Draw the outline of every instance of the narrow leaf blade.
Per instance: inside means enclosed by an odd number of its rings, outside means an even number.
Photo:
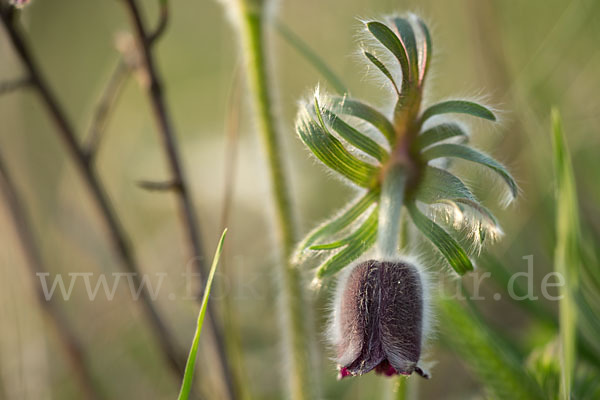
[[[414,223],[421,232],[427,237],[446,259],[452,268],[460,275],[464,275],[465,273],[474,269],[471,261],[462,247],[441,227],[422,213],[421,212],[414,201],[409,201],[405,204]]]
[[[276,29],[283,38],[321,74],[338,94],[342,95],[348,92],[347,88],[339,77],[316,52],[311,49],[307,43],[306,43],[296,34],[283,23],[278,21],[276,24]]]
[[[429,29],[423,20],[417,17],[415,17],[424,37],[424,39],[420,54],[419,63],[419,84],[422,85],[429,69],[431,63],[432,51],[432,41]]]
[[[341,118],[331,111],[324,109],[323,112],[325,118],[329,125],[344,139],[358,149],[382,162],[386,161],[389,155],[385,149],[373,140],[342,120]]]
[[[472,200],[476,200],[473,194],[459,178],[445,170],[430,166],[426,166],[415,195],[417,200],[421,201],[428,204],[432,204],[444,199],[449,199],[462,198]]]
[[[366,24],[368,29],[375,38],[395,56],[401,66],[402,74],[402,87],[403,89],[407,87],[410,77],[410,64],[408,52],[404,45],[399,38],[389,27],[382,23],[377,21],[371,21]]]
[[[392,123],[383,114],[372,107],[364,103],[344,97],[336,97],[332,99],[333,111],[338,113],[352,116],[363,120],[371,124],[381,132],[391,145],[393,145],[395,141],[395,131]]]
[[[561,385],[561,399],[570,399],[575,365],[577,314],[577,303],[575,297],[578,287],[579,268],[581,264],[579,249],[579,238],[580,234],[578,204],[575,185],[575,180],[570,157],[563,134],[560,116],[557,110],[552,110],[552,122],[554,158],[556,186],[556,242],[554,262],[555,266],[555,271],[563,276],[565,283],[560,289],[562,297],[559,304],[559,325],[560,329],[562,374]]]
[[[331,276],[343,268],[356,259],[371,247],[375,242],[377,236],[378,214],[378,209],[376,206],[373,211],[361,226],[347,239],[348,245],[329,259],[317,269],[316,275],[318,279],[322,279]]]
[[[326,165],[358,185],[364,187],[369,187],[373,177],[377,171],[377,167],[358,159],[346,150],[339,140],[329,133],[322,122],[316,123],[306,111],[296,124],[296,129],[302,140],[313,153],[320,160]]]
[[[337,217],[318,227],[307,235],[307,236],[298,247],[296,255],[297,262],[300,257],[300,253],[322,238],[333,235],[337,233],[351,224],[358,218],[374,203],[378,196],[378,192],[374,190],[370,190],[349,206]]]
[[[451,157],[458,158],[477,163],[485,166],[495,171],[505,182],[509,188],[513,198],[516,198],[518,194],[518,187],[513,177],[504,166],[489,156],[473,148],[457,144],[445,143],[447,144],[441,144],[428,148],[421,153],[424,160],[429,161],[439,158]]]
[[[227,229],[225,229],[222,234],[216,250],[205,288],[200,310],[198,316],[197,325],[193,340],[188,357],[185,369],[184,376],[178,399],[181,400],[188,400],[191,391],[197,354],[200,336],[202,329],[213,280],[222,251],[223,246],[227,231]]]
[[[406,19],[398,17],[393,18],[393,23],[398,33],[404,48],[407,54],[410,68],[409,80],[411,83],[416,81],[418,76],[418,58],[416,40],[412,26]]]
[[[448,123],[435,126],[424,131],[418,135],[415,141],[415,145],[418,151],[434,144],[453,137],[468,137],[467,133],[458,125],[454,123]]]
[[[448,100],[431,106],[424,111],[421,117],[421,123],[436,115],[451,113],[455,113],[466,114],[485,119],[493,121],[497,121],[494,113],[482,105],[470,101],[462,100]]]
[[[488,326],[467,310],[456,300],[448,297],[439,299],[438,304],[440,311],[441,326],[444,327],[443,340],[451,350],[457,352],[483,384],[492,397],[500,399],[541,400],[543,396],[539,387],[523,368],[519,359],[510,348],[503,343]]]
[[[366,50],[362,52],[368,60],[373,64],[389,79],[392,84],[397,95],[400,96],[400,90],[397,85],[392,75],[388,69],[376,56]]]

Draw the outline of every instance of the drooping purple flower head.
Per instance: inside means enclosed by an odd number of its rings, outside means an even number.
[[[415,372],[424,377],[429,377],[418,365],[421,354],[424,312],[423,283],[416,267],[410,263],[369,260],[355,266],[345,280],[341,281],[334,312],[334,344],[336,348],[340,374],[339,379],[349,376],[364,374],[374,369],[376,373],[390,376],[398,374],[409,375]]]

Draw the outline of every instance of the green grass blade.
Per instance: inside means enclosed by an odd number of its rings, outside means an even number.
[[[200,310],[198,316],[197,325],[192,344],[188,357],[185,369],[184,376],[178,399],[179,400],[188,400],[192,387],[195,366],[200,336],[202,329],[213,280],[222,251],[227,229],[225,229],[222,234],[217,247],[205,288]]]
[[[498,173],[505,182],[509,188],[513,198],[516,198],[518,194],[518,187],[513,177],[504,166],[489,156],[473,148],[457,144],[446,143],[431,147],[422,152],[423,159],[429,161],[439,158],[451,157],[458,158],[477,163],[487,167]]]
[[[337,233],[354,222],[358,218],[373,204],[378,197],[378,192],[374,190],[370,190],[349,206],[336,218],[323,224],[308,234],[298,247],[296,258],[300,258],[300,253],[308,248],[320,239]]]
[[[556,271],[564,277],[565,285],[560,287],[562,298],[559,304],[559,322],[561,342],[561,361],[562,366],[561,377],[561,399],[570,399],[576,355],[576,342],[577,308],[575,296],[578,286],[578,278],[581,261],[579,252],[580,234],[578,206],[574,175],[570,157],[563,134],[560,116],[557,110],[552,110],[552,132],[556,186],[556,244],[554,262]]]
[[[322,279],[331,276],[351,263],[371,247],[375,243],[377,236],[378,214],[378,207],[375,207],[371,214],[352,236],[348,240],[348,245],[329,259],[317,269],[316,275],[318,279]]]
[[[367,136],[355,129],[340,118],[334,113],[324,108],[323,113],[325,118],[329,125],[344,139],[358,149],[371,156],[381,162],[385,162],[389,156],[388,152],[376,142]]]
[[[334,111],[338,113],[352,116],[363,120],[371,124],[381,132],[392,146],[395,142],[395,130],[393,124],[380,112],[368,105],[359,101],[350,99],[346,97],[336,97],[331,100],[334,107]]]
[[[275,26],[278,32],[287,43],[289,44],[315,68],[327,81],[338,94],[342,95],[348,92],[346,87],[336,73],[325,63],[321,57],[316,53],[297,35],[293,32],[284,24],[280,22],[276,22]]]
[[[446,259],[452,268],[460,275],[473,270],[473,264],[462,247],[441,227],[422,213],[417,207],[415,202],[410,200],[405,204],[414,223],[417,227],[432,243]]]
[[[443,329],[443,340],[452,351],[457,352],[484,385],[486,390],[491,394],[491,398],[501,399],[532,400],[543,399],[541,389],[522,366],[520,361],[512,349],[506,347],[502,341],[498,339],[491,329],[469,311],[465,310],[459,302],[450,298],[439,298],[438,303],[440,311],[440,325]]]
[[[424,111],[421,117],[421,123],[436,115],[448,113],[457,113],[466,114],[485,119],[493,121],[496,121],[496,118],[492,111],[482,105],[470,101],[460,100],[448,100],[431,106]]]
[[[407,89],[410,79],[410,64],[408,52],[401,40],[389,27],[382,23],[377,21],[371,21],[366,24],[367,28],[375,38],[395,56],[401,66],[402,74],[402,90]]]
[[[447,123],[438,125],[424,131],[418,135],[415,141],[415,146],[419,151],[438,142],[457,136],[468,137],[467,133],[458,125],[454,123]]]

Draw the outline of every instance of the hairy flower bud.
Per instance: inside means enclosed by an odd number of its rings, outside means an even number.
[[[409,375],[415,372],[424,377],[429,377],[418,365],[421,354],[424,320],[424,286],[418,269],[411,263],[370,260],[356,265],[339,285],[337,297],[334,306],[333,333],[340,373],[339,378],[354,375],[361,375],[375,369],[376,373],[390,376],[398,374]]]

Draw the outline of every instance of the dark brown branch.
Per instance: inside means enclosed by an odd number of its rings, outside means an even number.
[[[129,65],[125,57],[121,57],[113,70],[96,106],[88,132],[85,147],[86,154],[90,158],[94,158],[96,155],[111,112],[114,110],[132,68],[136,68],[136,65]],[[148,40],[149,44],[153,45],[166,30],[169,15],[166,3],[161,3],[159,14],[159,21],[154,31],[149,35]]]
[[[147,40],[150,45],[155,44],[156,40],[160,38],[165,31],[167,26],[169,14],[169,9],[167,1],[160,1],[159,20],[157,26],[153,32],[147,35]]]
[[[60,307],[53,298],[47,300],[40,283],[37,279],[38,274],[45,274],[48,270],[44,264],[32,230],[31,225],[24,204],[15,184],[1,156],[0,157],[0,187],[4,194],[5,202],[11,215],[15,229],[19,238],[29,271],[28,275],[31,279],[40,307],[52,325],[69,362],[75,378],[86,399],[98,399],[102,397],[94,382],[91,372],[83,352],[83,347]]]
[[[93,159],[97,154],[104,130],[105,131],[110,114],[114,109],[125,85],[129,72],[129,68],[123,58],[120,58],[107,83],[95,108],[89,130],[87,136],[87,141],[84,147],[88,158]]]
[[[168,181],[140,181],[137,183],[140,188],[150,191],[175,191],[180,190],[181,186],[180,183],[172,180]]]
[[[144,67],[149,78],[148,94],[156,123],[161,137],[172,179],[180,184],[179,190],[177,192],[179,210],[185,229],[189,250],[189,255],[195,270],[203,276],[207,276],[207,269],[204,262],[201,237],[197,224],[196,213],[182,165],[176,141],[176,137],[163,93],[163,89],[155,63],[151,47],[152,36],[148,34],[139,9],[135,0],[125,0],[125,4],[129,13],[136,38],[142,54]],[[210,302],[207,310],[209,334],[213,338],[215,347],[219,357],[220,367],[227,392],[227,397],[231,399],[235,397],[232,379],[232,373],[227,359],[223,337],[218,326],[213,307]],[[166,7],[166,2],[161,3]]]
[[[31,86],[32,82],[29,78],[23,78],[19,79],[11,80],[0,82],[0,95],[6,94]]]
[[[21,60],[31,80],[57,129],[57,131],[91,195],[105,225],[109,237],[117,254],[121,258],[123,270],[132,274],[136,285],[141,285],[140,269],[134,255],[124,230],[114,211],[110,200],[94,167],[78,142],[76,133],[57,99],[38,68],[25,41],[21,32],[13,22],[13,9],[9,6],[0,5],[0,17],[14,48]],[[143,309],[148,320],[152,327],[151,331],[155,334],[161,349],[168,363],[178,379],[182,376],[185,363],[185,357],[179,350],[166,325],[158,313],[148,292],[146,286],[142,286],[141,297]]]

